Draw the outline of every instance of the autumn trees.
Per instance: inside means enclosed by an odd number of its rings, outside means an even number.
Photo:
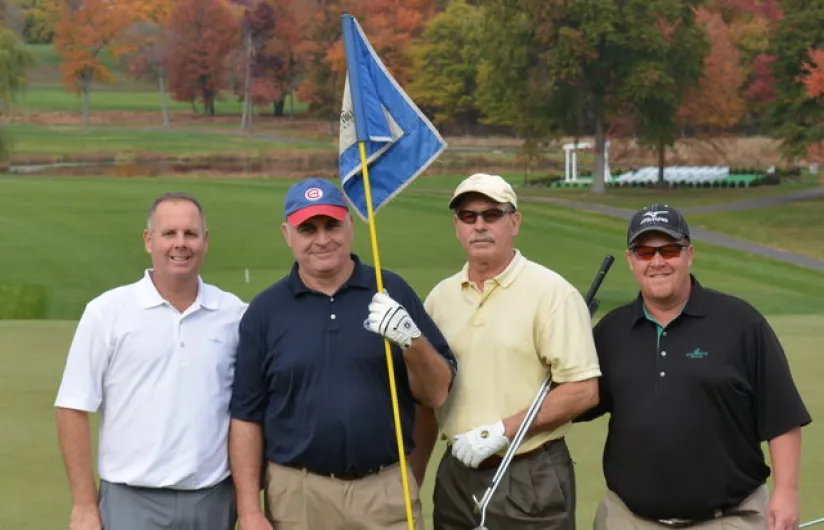
[[[129,0],[82,0],[75,10],[69,5],[63,6],[63,15],[55,30],[55,44],[63,60],[60,65],[63,81],[66,87],[83,95],[83,121],[84,127],[88,122],[90,104],[91,80],[105,82],[112,82],[112,74],[103,62],[104,54],[115,60],[125,49],[118,39],[127,26],[131,23]]]
[[[658,151],[662,167],[666,148],[681,135],[716,135],[741,132],[770,133],[783,139],[787,156],[799,156],[824,138],[820,85],[821,51],[824,47],[824,3],[803,0],[323,0],[11,0],[27,17],[23,33],[39,43],[54,37],[66,86],[83,96],[85,124],[93,98],[91,82],[111,80],[110,57],[125,63],[132,78],[156,83],[162,124],[170,124],[166,97],[188,103],[198,114],[215,115],[221,101],[234,100],[242,103],[240,126],[249,129],[256,114],[284,115],[289,95],[308,107],[308,114],[328,120],[333,135],[338,121],[344,70],[340,15],[344,8],[355,15],[391,73],[437,124],[468,133],[489,124],[507,127],[523,140],[525,154],[538,153],[546,143],[562,136],[594,136],[596,145],[595,190],[602,189],[606,139],[626,135]]]

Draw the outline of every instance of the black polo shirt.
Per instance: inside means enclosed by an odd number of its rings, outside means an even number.
[[[349,280],[331,297],[306,287],[299,276],[296,263],[288,275],[259,294],[252,300],[240,323],[237,360],[230,409],[234,419],[263,423],[266,458],[274,463],[307,469],[320,474],[366,474],[381,466],[399,462],[383,337],[365,328],[368,306],[377,288],[374,268],[362,263],[354,254],[355,268]],[[457,363],[444,338],[427,314],[413,289],[398,275],[382,270],[384,286],[390,296],[403,305],[434,348],[448,360],[454,371]],[[392,346],[395,381],[406,453],[413,449],[412,430],[416,403],[409,386],[406,368],[400,348]]]
[[[650,519],[701,518],[738,504],[765,482],[771,470],[766,466],[760,443],[812,421],[794,384],[782,346],[764,317],[748,303],[735,297],[702,287],[693,276],[691,294],[680,315],[664,328],[646,314],[641,297],[609,313],[595,326],[594,335],[603,374],[600,380],[600,405],[583,419],[592,419],[608,411],[611,415],[603,459],[604,474],[608,488],[616,493],[636,515]]]

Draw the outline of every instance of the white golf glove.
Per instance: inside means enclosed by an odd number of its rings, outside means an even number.
[[[482,462],[508,445],[510,441],[505,435],[504,423],[500,421],[494,424],[484,425],[459,435],[455,437],[452,449],[452,455],[468,467],[477,468]]]
[[[404,307],[394,300],[384,292],[377,292],[369,305],[369,315],[366,323],[368,329],[383,336],[404,349],[409,348],[413,339],[420,337],[421,332]]]

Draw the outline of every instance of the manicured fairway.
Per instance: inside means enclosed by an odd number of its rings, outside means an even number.
[[[0,183],[0,286],[10,291],[25,286],[44,297],[39,314],[16,316],[46,320],[0,320],[0,416],[3,422],[0,452],[0,528],[48,530],[65,527],[70,502],[54,433],[52,404],[75,323],[86,301],[103,290],[138,278],[149,263],[140,239],[147,206],[156,195],[169,190],[193,191],[204,202],[212,239],[203,277],[247,299],[286,273],[291,259],[279,234],[284,192],[291,181],[1,178]],[[820,359],[824,325],[824,274],[699,244],[695,271],[703,283],[744,296],[770,317],[786,347],[796,379],[815,420],[824,415],[824,367]],[[599,314],[634,296],[636,290],[620,254],[626,228],[621,220],[547,205],[525,204],[524,225],[517,245],[526,255],[563,273],[582,291],[586,289],[606,252],[616,254],[616,263],[601,290],[602,307]],[[378,234],[382,265],[403,274],[423,297],[435,282],[458,269],[463,263],[443,196],[409,193],[400,196],[378,215]],[[606,421],[575,427],[569,441],[578,472],[579,526],[587,529],[603,487],[599,462]],[[803,521],[824,516],[824,427],[816,420],[805,432],[801,493]],[[365,223],[357,225],[356,250],[366,262],[373,262]],[[424,489],[425,510],[429,513],[433,470],[442,449],[437,448]],[[19,307],[11,300],[0,300],[0,315],[14,315]],[[244,272],[249,268],[251,281],[245,284]]]

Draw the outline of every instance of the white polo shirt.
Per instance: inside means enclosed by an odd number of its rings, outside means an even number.
[[[215,485],[229,475],[228,450],[229,404],[234,373],[239,321],[248,305],[236,296],[199,280],[198,297],[183,314],[160,296],[147,271],[138,282],[107,291],[87,304],[72,342],[55,406],[90,412],[100,411],[98,474],[106,481],[136,486],[190,490]]]

